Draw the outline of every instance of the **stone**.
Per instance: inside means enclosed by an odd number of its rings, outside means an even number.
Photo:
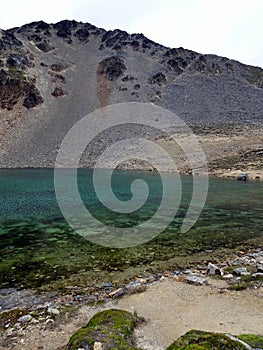
[[[209,262],[207,269],[208,276],[209,275],[218,275],[223,276],[224,274],[224,273],[223,269],[220,268],[214,264],[210,263]]]
[[[228,275],[224,275],[223,278],[224,279],[232,279],[234,277],[233,274],[226,274]]]
[[[60,314],[59,310],[55,308],[51,308],[51,307],[47,309],[47,311],[49,314],[56,315]]]
[[[146,286],[139,282],[131,282],[126,286],[125,285],[124,290],[126,294],[133,294],[142,292],[146,290]]]
[[[263,273],[263,264],[262,266],[261,264],[257,266],[257,272],[262,273]]]
[[[181,282],[186,281],[184,280],[188,277],[185,275],[177,275],[173,276],[173,279],[177,281],[177,282]]]
[[[23,323],[30,322],[34,319],[33,318],[32,316],[28,314],[29,315],[20,316],[22,317],[18,318],[17,322],[19,323]]]
[[[110,293],[109,294],[110,297],[112,297],[116,298],[125,294],[124,291],[124,289],[122,288],[120,288]]]
[[[204,284],[207,283],[206,279],[200,277],[194,276],[187,276],[189,277],[185,278],[185,281],[190,284],[197,285],[199,286]]]
[[[102,343],[98,342],[95,342],[93,348],[93,350],[103,350]]]
[[[239,276],[246,276],[251,274],[247,271],[247,268],[243,267],[239,267],[241,268],[237,268],[233,270],[233,274]]]
[[[263,278],[263,273],[261,272],[256,272],[258,273],[254,273],[252,276],[256,278]]]

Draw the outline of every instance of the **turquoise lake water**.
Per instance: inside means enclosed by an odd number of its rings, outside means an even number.
[[[207,200],[201,215],[195,225],[185,235],[179,232],[192,195],[192,177],[182,175],[182,200],[175,219],[161,234],[149,242],[137,247],[121,249],[112,249],[96,245],[76,234],[66,222],[61,213],[55,197],[53,169],[1,169],[0,174],[0,250],[0,280],[2,286],[29,287],[39,287],[46,283],[66,279],[70,275],[98,268],[109,273],[116,270],[124,271],[128,266],[149,266],[157,261],[164,261],[178,256],[222,248],[232,248],[254,238],[261,238],[263,230],[263,212],[262,208],[263,192],[263,182],[245,182],[215,178],[209,178],[209,190]],[[114,213],[100,204],[93,187],[91,170],[79,170],[78,182],[81,197],[86,206],[95,217],[106,224],[118,227],[128,227],[135,226],[150,218],[157,210],[162,198],[162,183],[158,174],[138,172],[116,171],[112,179],[112,189],[117,198],[124,201],[131,199],[130,186],[133,180],[140,178],[147,182],[149,189],[148,199],[142,208],[130,214]],[[65,195],[66,205],[74,207],[73,200]],[[89,228],[91,234],[93,228]]]

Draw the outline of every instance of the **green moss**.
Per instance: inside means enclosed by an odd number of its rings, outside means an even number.
[[[228,289],[234,291],[241,291],[247,289],[249,285],[248,283],[241,283],[239,284],[235,284],[230,286]]]
[[[263,348],[263,336],[251,334],[244,334],[236,337],[250,345],[251,347],[256,348]]]
[[[191,330],[184,335],[179,338],[171,345],[166,349],[168,350],[187,349],[185,350],[196,349],[209,349],[213,350],[222,349],[227,350],[234,349],[239,350],[246,348],[241,344],[228,338],[226,335],[219,333],[210,333],[202,331],[195,330]]]
[[[92,346],[96,341],[103,343],[103,349],[136,350],[140,350],[135,346],[132,334],[134,328],[138,323],[142,322],[142,319],[135,315],[126,311],[112,309],[97,313],[88,323],[87,325],[79,330],[71,337],[66,349],[69,350],[76,350],[81,347]]]

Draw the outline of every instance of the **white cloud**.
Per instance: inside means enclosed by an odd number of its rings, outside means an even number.
[[[263,22],[261,17],[263,12],[263,1],[259,0],[165,0],[68,0],[61,1],[47,0],[30,0],[14,0],[10,1],[2,0],[0,7],[0,27],[5,29],[42,19],[47,22],[56,22],[63,19],[74,19],[90,23],[106,29],[122,29],[130,32],[138,32],[143,33],[151,39],[167,46],[174,47],[182,46],[203,53],[214,53],[235,59],[245,63],[263,66],[263,57],[262,53],[263,45]]]

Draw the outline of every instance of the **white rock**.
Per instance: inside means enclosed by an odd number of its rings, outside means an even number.
[[[224,271],[220,268],[214,264],[210,263],[209,263],[207,268],[208,270],[208,274],[211,275],[219,275],[223,276],[224,275]]]
[[[98,342],[95,342],[93,348],[93,350],[103,350],[102,343]]]
[[[224,275],[223,278],[226,279],[230,279],[234,277],[233,274],[226,274],[228,275]]]
[[[234,269],[233,273],[238,276],[246,276],[251,274],[247,271],[246,267],[242,267]]]
[[[25,315],[19,318],[18,318],[17,322],[19,323],[23,323],[32,321],[33,319],[33,317],[32,316],[28,314],[29,315]]]
[[[54,308],[50,308],[52,307],[48,308],[47,312],[54,315],[58,315],[60,313],[58,309]]]
[[[202,285],[206,283],[207,283],[206,279],[201,278],[201,277],[194,276],[190,276],[186,278],[185,281],[190,284],[198,285]]]

